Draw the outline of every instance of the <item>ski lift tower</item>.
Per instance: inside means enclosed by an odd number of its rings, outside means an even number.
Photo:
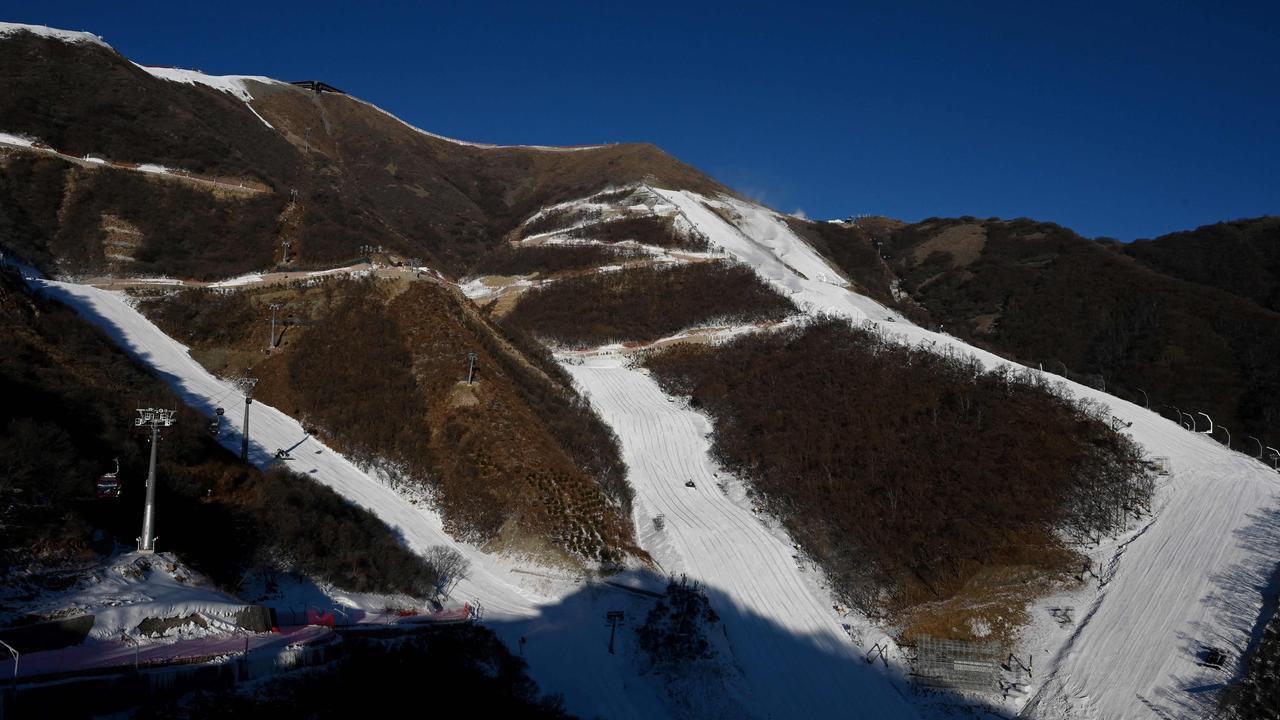
[[[237,384],[245,395],[245,403],[244,420],[242,430],[241,461],[248,461],[249,439],[249,412],[252,401],[252,393],[258,381],[256,378],[244,377]]]
[[[154,504],[155,496],[157,448],[160,437],[160,427],[171,427],[175,421],[176,410],[152,408],[139,408],[137,411],[139,415],[135,420],[135,427],[149,427],[151,431],[151,445],[149,469],[146,487],[145,505],[141,537],[139,539],[138,552],[150,554],[154,552]]]

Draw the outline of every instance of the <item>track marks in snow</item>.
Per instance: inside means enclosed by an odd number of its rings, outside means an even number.
[[[724,621],[734,660],[752,694],[745,706],[759,710],[761,717],[915,717],[916,709],[898,694],[886,676],[870,668],[830,612],[831,600],[804,579],[793,557],[795,548],[768,530],[752,512],[737,505],[718,488],[719,475],[725,475],[709,456],[711,423],[703,416],[671,400],[644,371],[628,368],[619,356],[604,355],[565,365],[598,411],[619,436],[636,495],[635,520],[637,527],[651,526],[653,516],[664,515],[666,541],[647,547],[668,573],[684,573],[708,586],[712,602]],[[685,480],[694,480],[694,488],[685,487]]]

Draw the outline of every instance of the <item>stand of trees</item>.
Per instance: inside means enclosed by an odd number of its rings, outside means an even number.
[[[646,365],[670,393],[688,396],[715,421],[714,451],[721,464],[750,482],[758,501],[782,520],[810,555],[818,559],[843,596],[867,610],[949,598],[985,565],[1059,565],[1067,554],[1060,533],[1084,540],[1115,532],[1147,509],[1151,488],[1138,448],[1127,436],[1113,432],[1097,408],[1062,400],[1028,374],[983,371],[976,359],[903,347],[840,320],[818,320],[801,327],[744,336],[719,347],[678,345],[648,357]]]
[[[665,670],[677,670],[685,663],[711,657],[714,652],[706,636],[707,628],[720,621],[699,584],[682,576],[679,580],[672,579],[669,583],[664,597],[653,605],[646,616],[644,624],[637,630],[639,645],[646,654],[652,666]]]
[[[1220,698],[1222,717],[1228,720],[1280,720],[1280,612],[1276,611],[1280,603],[1280,596],[1275,593],[1276,586],[1280,581],[1280,568],[1273,576],[1272,585],[1273,591],[1263,608],[1263,617],[1270,616],[1260,641],[1252,650],[1246,661],[1246,671],[1244,677],[1223,692]]]
[[[550,274],[562,271],[579,270],[621,263],[642,256],[641,251],[624,248],[614,248],[598,245],[539,245],[521,246],[504,243],[478,261],[473,270],[474,274],[495,275],[513,275]]]
[[[615,438],[543,347],[516,329],[506,332],[455,292],[435,283],[332,280],[310,287],[244,289],[226,298],[212,291],[189,290],[146,301],[140,307],[166,331],[190,344],[198,357],[231,357],[254,363],[257,397],[315,427],[325,440],[363,466],[384,471],[390,482],[432,498],[454,533],[479,543],[499,540],[543,548],[550,544],[591,560],[611,562],[634,549],[629,520],[632,493]],[[267,300],[285,304],[284,316],[307,318],[307,324],[291,326],[283,342],[266,359],[262,357]],[[477,383],[467,386],[468,353],[477,354]]]
[[[745,323],[780,319],[796,311],[794,305],[760,280],[748,266],[718,262],[643,267],[565,278],[529,291],[503,320],[503,325],[516,327],[530,334],[570,346],[588,347],[621,341],[652,341],[696,325],[718,322]]]
[[[613,243],[632,241],[643,244],[667,248],[676,248],[694,251],[706,251],[709,247],[707,240],[699,234],[681,232],[676,229],[671,218],[648,215],[643,215],[600,222],[576,228],[568,233],[572,237]]]
[[[6,340],[0,349],[0,482],[0,572],[92,559],[99,552],[112,552],[115,542],[132,547],[139,530],[149,449],[147,436],[132,427],[138,404],[179,408],[177,424],[165,431],[159,449],[156,527],[161,549],[178,553],[186,562],[224,588],[236,588],[246,573],[262,567],[299,572],[356,592],[405,592],[420,597],[431,596],[447,577],[465,571],[452,562],[437,566],[406,548],[396,533],[376,517],[308,478],[280,470],[262,473],[225,450],[206,433],[209,419],[185,407],[169,388],[121,351],[105,335],[64,306],[32,297],[17,274],[0,270],[0,327]],[[97,476],[114,468],[113,457],[119,457],[123,492],[119,499],[97,500],[94,493]]]

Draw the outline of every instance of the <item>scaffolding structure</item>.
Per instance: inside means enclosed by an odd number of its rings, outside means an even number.
[[[921,686],[971,692],[989,693],[999,690],[1000,670],[1000,647],[998,643],[971,642],[955,640],[945,640],[923,637],[918,641],[914,671],[916,683]]]

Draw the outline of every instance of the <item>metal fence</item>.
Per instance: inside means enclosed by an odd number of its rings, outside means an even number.
[[[997,690],[1000,677],[1000,646],[996,643],[986,643],[936,639],[926,637],[919,639],[914,669],[917,684],[928,687],[946,688],[960,691],[991,692]]]

